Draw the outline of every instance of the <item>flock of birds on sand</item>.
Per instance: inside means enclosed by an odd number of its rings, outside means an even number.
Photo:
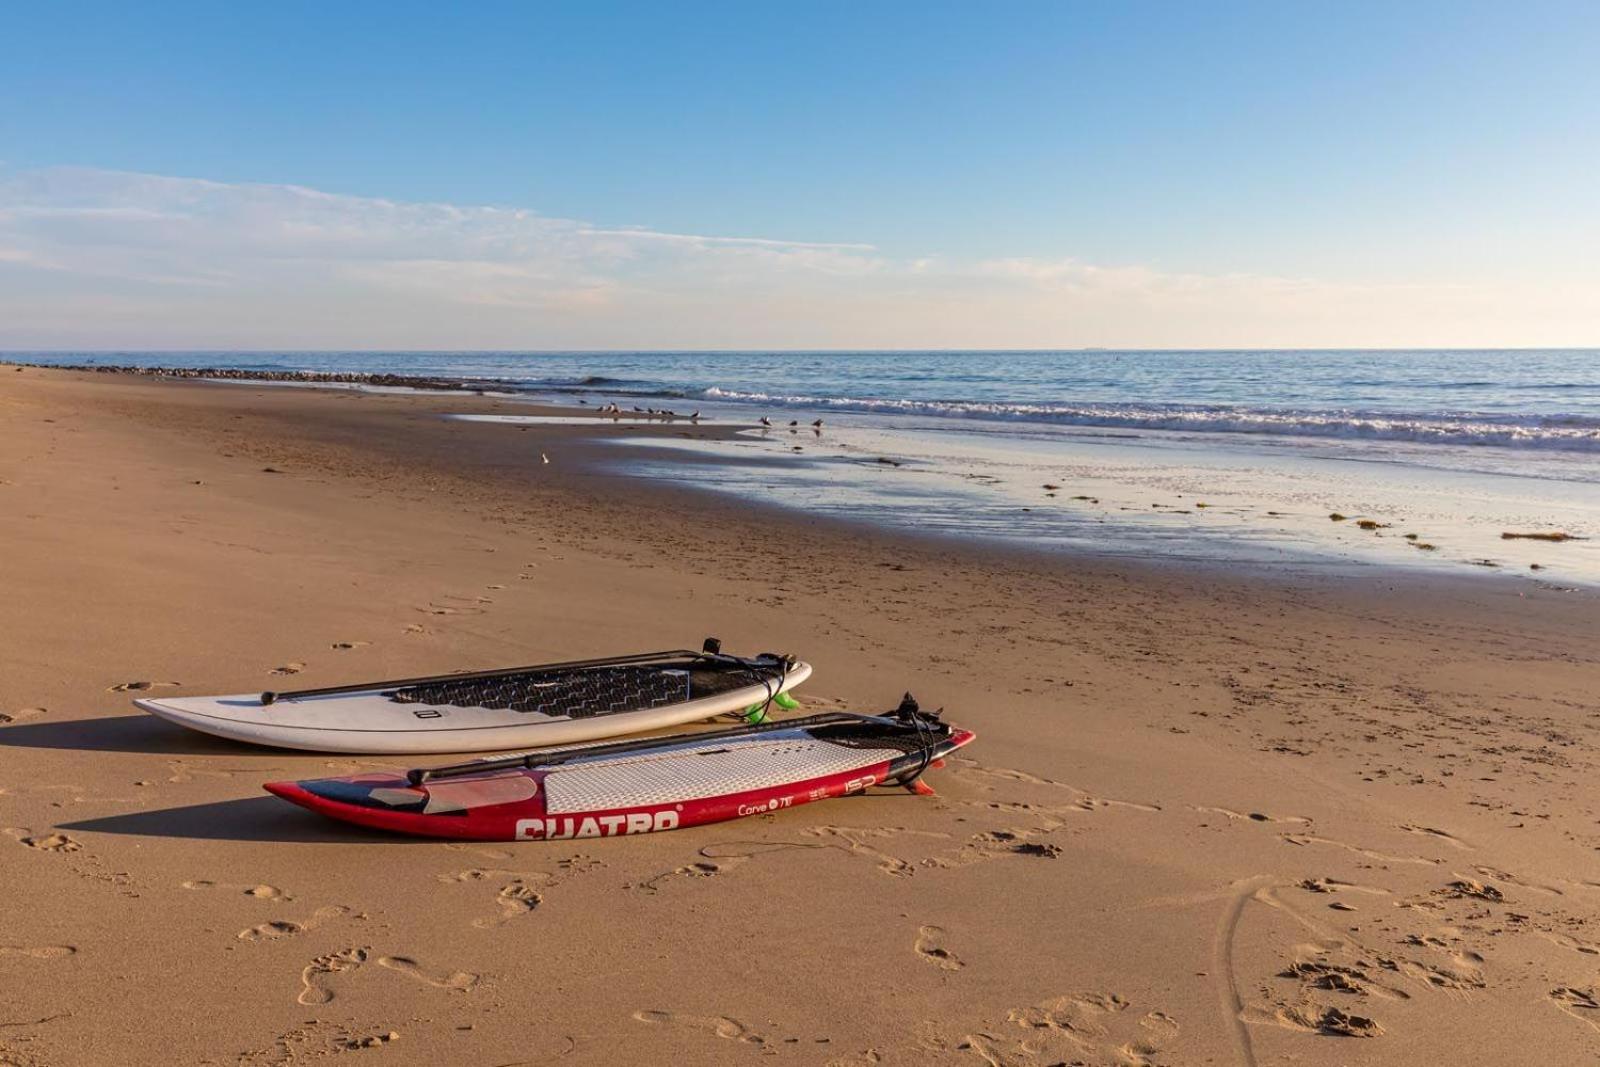
[[[614,402],[599,407],[597,414],[618,418],[626,416],[642,416],[646,418],[659,418],[669,421],[681,418],[696,423],[702,418],[699,409],[688,415],[681,415],[671,410],[632,406],[630,410],[625,410]],[[814,432],[820,433],[824,423],[823,418],[817,418],[809,424]],[[758,423],[765,428],[771,428],[776,425],[768,416],[762,415]],[[799,420],[790,420],[787,425],[792,429],[797,429],[800,425]]]
[[[692,422],[697,422],[701,416],[698,410],[686,416],[667,409],[643,408],[636,406],[626,411],[614,402],[603,406],[598,409],[598,414],[619,417],[630,415],[637,415],[649,418],[659,418],[670,420],[681,418],[686,418]]]
[[[625,412],[615,401],[598,407],[596,413],[601,416],[609,416],[614,418],[633,417],[656,418],[668,421],[679,419],[686,419],[692,423],[698,423],[701,417],[698,409],[688,415],[681,415],[668,409],[642,408],[635,406]],[[813,433],[820,437],[825,421],[820,417],[809,423]],[[762,415],[758,423],[764,428],[772,428],[776,425],[768,416]],[[787,424],[792,434],[798,432],[799,420],[790,420]],[[551,462],[549,456],[541,450],[540,458],[543,465]],[[580,399],[578,403],[586,405],[588,402]]]
[[[822,419],[818,418],[810,424],[813,432],[820,435],[822,428],[824,424]],[[775,424],[766,416],[762,416],[759,420],[760,425],[765,428],[772,428]],[[798,420],[790,420],[787,425],[791,430],[791,432],[796,432],[800,424]]]

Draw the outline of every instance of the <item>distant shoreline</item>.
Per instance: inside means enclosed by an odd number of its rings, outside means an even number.
[[[301,370],[255,370],[220,367],[186,367],[85,363],[72,364],[42,363],[0,359],[0,363],[27,368],[133,375],[146,377],[254,382],[286,382],[310,384],[345,384],[473,392],[505,386],[490,382],[429,376],[416,376],[379,372],[332,372]]]

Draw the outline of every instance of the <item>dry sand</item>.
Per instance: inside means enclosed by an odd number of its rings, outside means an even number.
[[[1277,580],[906,540],[595,473],[590,429],[445,423],[435,411],[495,410],[494,401],[225,386],[0,367],[0,1064],[292,1063],[348,1055],[353,1063],[1279,1064],[1580,1062],[1600,1056],[1600,832],[1596,785],[1600,610],[1588,594],[1370,573]],[[793,650],[818,665],[805,705],[881,711],[908,689],[981,737],[933,781],[938,797],[885,793],[648,838],[490,846],[390,839],[325,821],[258,792],[264,779],[346,772],[384,762],[251,749],[183,732],[132,710],[129,687],[209,693],[311,684],[682,645],[714,633],[734,651]]]

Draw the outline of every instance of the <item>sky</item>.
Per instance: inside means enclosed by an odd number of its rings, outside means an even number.
[[[0,15],[0,348],[897,348],[1577,346],[1600,341],[1600,3],[1270,2],[436,4],[352,3],[7,5]]]

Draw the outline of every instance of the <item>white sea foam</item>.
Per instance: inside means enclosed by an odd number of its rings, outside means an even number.
[[[1474,413],[1405,413],[1350,410],[1321,411],[1215,406],[1037,403],[873,399],[750,392],[713,387],[704,391],[705,398],[730,402],[873,413],[1050,423],[1063,425],[1150,430],[1280,435],[1600,452],[1600,420],[1582,416],[1502,416]]]

